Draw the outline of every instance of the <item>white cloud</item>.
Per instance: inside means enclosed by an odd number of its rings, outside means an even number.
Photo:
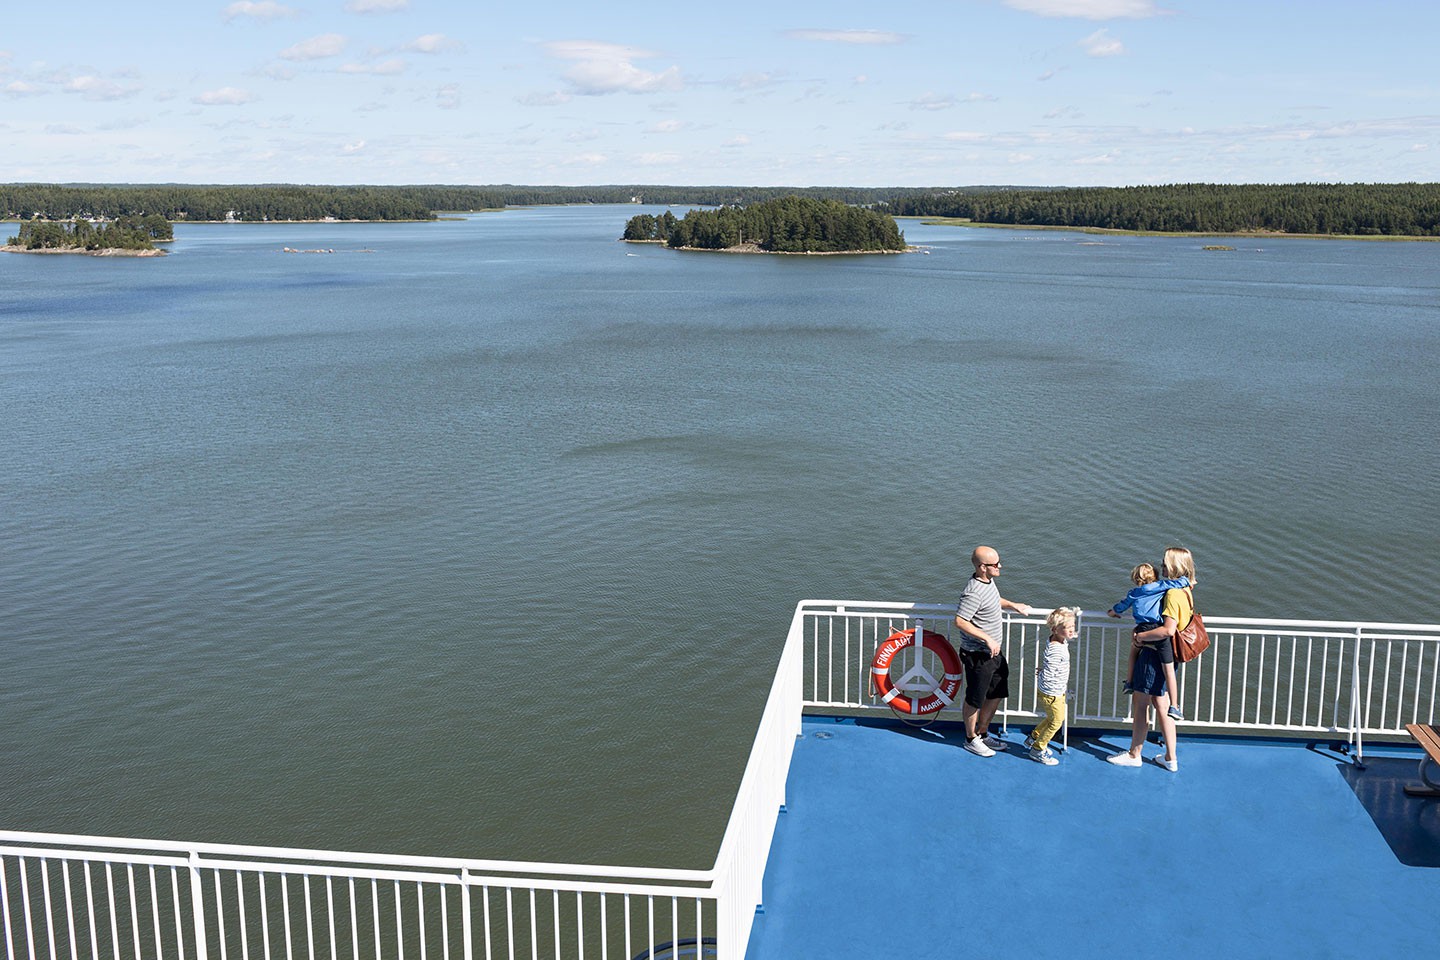
[[[355,154],[361,152],[366,147],[366,142],[363,138],[352,143],[344,144],[341,148],[341,153],[347,155]]]
[[[258,20],[271,20],[281,18],[294,18],[298,12],[294,9],[269,0],[260,0],[256,3],[251,0],[239,0],[228,5],[222,12],[222,17],[228,21],[240,17],[247,17]]]
[[[1007,155],[1007,163],[1014,164],[1023,164],[1035,160],[1035,155],[1017,152],[1013,152]]]
[[[1157,16],[1164,12],[1151,0],[1004,0],[1005,5],[1020,11],[1047,17],[1099,20],[1126,19],[1142,19]]]
[[[248,92],[242,89],[231,87],[223,87],[218,89],[202,93],[191,99],[193,103],[208,106],[236,106],[251,102],[252,98]]]
[[[1114,153],[1106,153],[1088,157],[1078,158],[1073,162],[1078,165],[1106,165],[1114,163],[1118,158]]]
[[[608,159],[607,155],[596,153],[585,153],[583,154],[575,155],[565,158],[560,161],[562,165],[571,166],[596,166],[605,163]]]
[[[1122,42],[1109,36],[1107,30],[1102,28],[1077,42],[1090,57],[1107,57],[1121,55],[1125,52]]]
[[[439,108],[448,110],[457,109],[460,105],[460,88],[458,84],[452,83],[439,86],[436,95],[436,104]]]
[[[621,92],[646,93],[677,90],[684,86],[678,65],[657,73],[636,67],[632,60],[651,58],[656,55],[637,48],[594,41],[556,41],[544,45],[553,58],[577,61],[564,75],[576,93],[582,95],[602,95]]]
[[[279,56],[283,59],[295,61],[304,61],[324,58],[339,55],[344,49],[349,40],[344,35],[331,33],[316,36],[300,42],[280,52]]]
[[[924,110],[935,111],[953,108],[957,101],[953,95],[944,95],[932,93],[926,93],[910,101],[910,109],[915,110]]]
[[[679,162],[681,158],[679,154],[671,153],[643,153],[636,158],[637,164],[644,166],[656,166],[671,165]]]
[[[397,75],[404,72],[406,65],[405,61],[397,58],[392,58],[381,62],[368,64],[356,63],[348,63],[337,68],[337,72],[349,74],[362,74],[388,76]]]
[[[345,6],[346,10],[353,13],[386,13],[403,11],[409,7],[409,0],[348,0]]]
[[[568,102],[572,99],[570,95],[557,91],[550,92],[538,92],[521,95],[515,98],[517,102],[527,106],[557,106]]]
[[[66,92],[80,94],[84,99],[92,101],[112,101],[126,98],[135,95],[140,89],[137,84],[122,84],[92,75],[87,75],[74,78],[65,83],[62,89]]]
[[[40,86],[20,80],[14,80],[0,89],[7,95],[13,97],[36,95],[44,92]]]
[[[47,134],[58,135],[84,135],[86,131],[74,125],[68,124],[49,124],[43,129]]]
[[[649,128],[649,132],[662,133],[671,133],[678,132],[686,128],[689,124],[685,121],[674,119],[669,119],[657,122]]]
[[[889,45],[903,43],[906,39],[904,35],[891,32],[869,29],[847,29],[843,30],[825,29],[798,29],[786,31],[785,36],[791,39],[807,41],[871,45]]]
[[[739,134],[724,142],[722,146],[731,147],[739,147],[749,145],[751,141],[747,135]]]
[[[980,142],[990,139],[989,135],[981,132],[969,131],[952,131],[941,135],[941,139],[954,142]]]
[[[767,72],[751,72],[743,74],[734,80],[734,84],[739,90],[746,91],[760,89],[777,84],[781,78],[779,74]]]
[[[457,49],[462,46],[459,42],[440,33],[421,35],[403,45],[403,49],[419,53],[434,54]]]
[[[575,131],[569,134],[565,138],[567,142],[576,143],[581,143],[594,141],[601,138],[600,130],[593,128],[581,131]]]

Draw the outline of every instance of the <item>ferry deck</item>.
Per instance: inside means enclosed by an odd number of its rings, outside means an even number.
[[[963,727],[916,730],[885,720],[807,717],[792,760],[786,808],[779,819],[764,883],[764,902],[749,940],[748,960],[902,956],[918,958],[1047,956],[1098,958],[1150,953],[1171,958],[1433,956],[1440,934],[1440,799],[1407,798],[1403,785],[1417,782],[1418,750],[1402,746],[1367,750],[1363,770],[1328,743],[1186,736],[1181,727],[1177,774],[1149,764],[1137,769],[1112,766],[1103,758],[1129,746],[1129,735],[1074,735],[1058,766],[1043,767],[1024,756],[1021,727],[1009,729],[1010,750],[985,759],[962,750]]]

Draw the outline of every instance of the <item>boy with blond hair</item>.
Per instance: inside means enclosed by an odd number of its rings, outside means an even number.
[[[1050,633],[1037,670],[1038,700],[1044,711],[1044,718],[1026,739],[1029,758],[1044,765],[1058,765],[1058,759],[1048,746],[1066,719],[1066,695],[1070,672],[1070,656],[1068,641],[1076,636],[1080,611],[1078,607],[1060,607],[1048,614],[1046,620]]]

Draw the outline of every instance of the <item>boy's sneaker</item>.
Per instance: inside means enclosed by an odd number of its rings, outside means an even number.
[[[1143,764],[1141,758],[1133,755],[1126,751],[1125,751],[1106,757],[1107,762],[1118,766],[1131,767],[1139,767]]]
[[[1032,748],[1034,744],[1034,736],[1033,731],[1031,733],[1027,734],[1024,740],[1024,747],[1028,750]]]
[[[987,733],[983,736],[984,744],[993,751],[998,752],[1008,751],[1008,742]]]
[[[1178,772],[1178,760],[1168,760],[1162,755],[1156,755],[1150,758],[1152,762],[1170,772]]]
[[[1033,747],[1028,752],[1028,757],[1032,760],[1045,765],[1056,765],[1060,762],[1051,750],[1047,749],[1037,749]]]
[[[1174,720],[1181,721],[1185,719],[1184,714],[1178,706],[1171,705],[1167,712],[1169,717]]]
[[[984,738],[978,736],[965,742],[964,747],[967,751],[982,757],[993,757],[996,753],[986,743]]]

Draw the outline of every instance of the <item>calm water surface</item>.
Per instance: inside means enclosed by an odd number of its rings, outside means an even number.
[[[1196,550],[1204,609],[1217,615],[1440,621],[1435,412],[1440,406],[1440,244],[1235,240],[1235,252],[1203,252],[1203,240],[903,227],[928,255],[770,259],[681,253],[614,242],[635,207],[525,209],[427,225],[181,225],[170,258],[0,257],[0,657],[0,779],[6,828],[405,852],[706,867],[714,856],[791,608],[803,597],[949,600],[977,541],[1002,549],[1007,597],[1102,609],[1125,592],[1128,567],[1176,541]],[[283,254],[281,247],[334,248],[328,255]]]

